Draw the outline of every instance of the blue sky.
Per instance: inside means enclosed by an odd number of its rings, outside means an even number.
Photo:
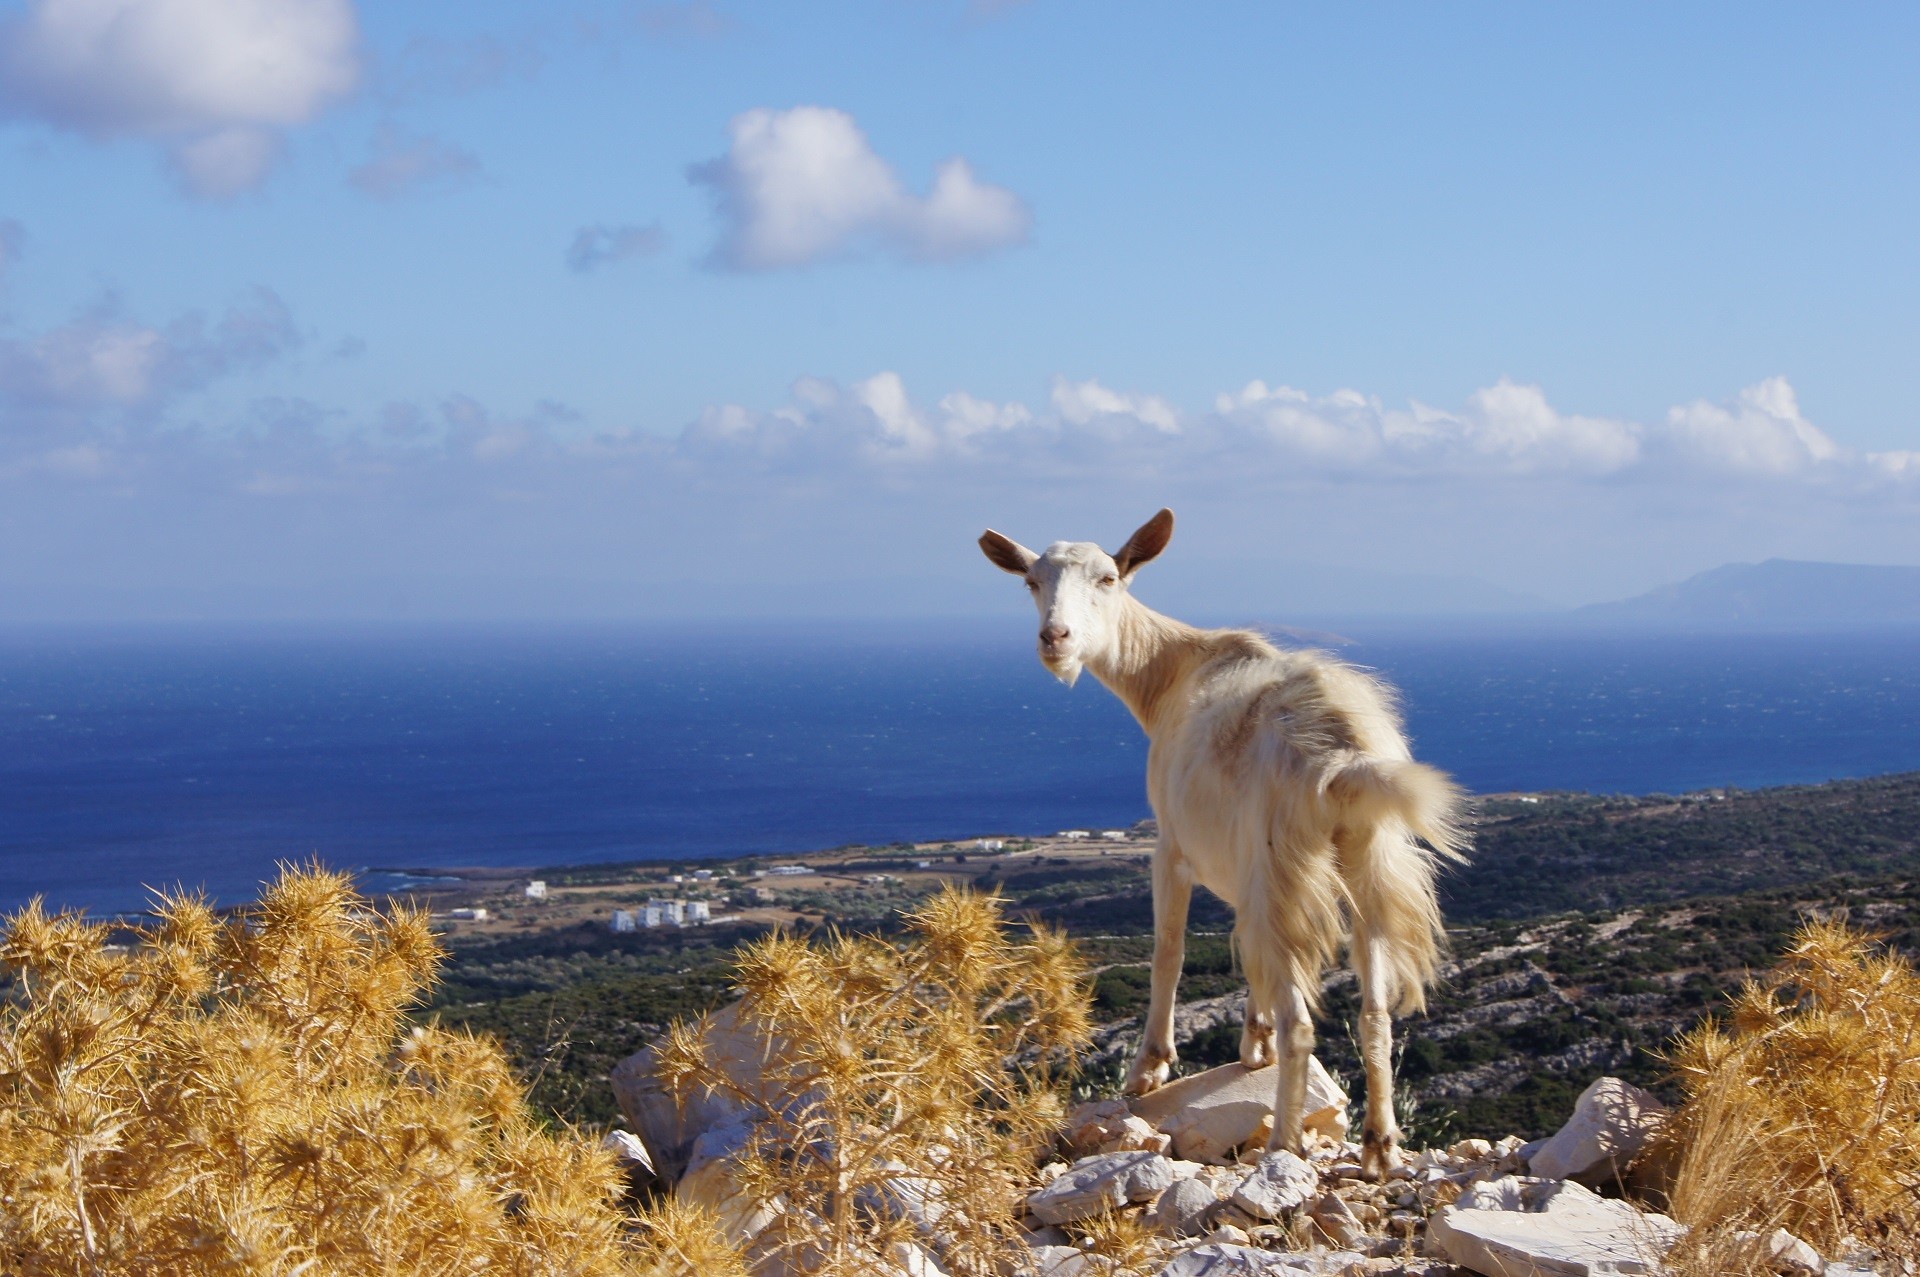
[[[1273,616],[1601,600],[1732,560],[1789,557],[1920,563],[1920,433],[1911,374],[1920,348],[1920,17],[1895,6],[1165,6],[881,0],[873,4],[353,4],[348,0],[20,0],[0,6],[0,618],[761,615],[967,611],[1001,594],[970,542],[984,522],[1029,541],[1118,538],[1162,502],[1181,512],[1181,536],[1149,598],[1210,613]]]

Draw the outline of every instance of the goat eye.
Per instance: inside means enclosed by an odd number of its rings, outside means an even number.
[[[1039,587],[1037,582],[1036,582],[1030,580],[1025,582],[1026,587],[1033,592],[1037,592]]]
[[[1100,584],[1105,587],[1110,587],[1117,584],[1117,577],[1110,575],[1102,578]]]

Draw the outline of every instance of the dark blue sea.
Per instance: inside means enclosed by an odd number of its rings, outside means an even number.
[[[924,627],[840,632],[454,631],[309,635],[200,632],[0,635],[0,909],[37,895],[102,912],[140,908],[146,885],[202,885],[223,902],[247,899],[279,860],[316,856],[339,867],[517,865],[676,859],[1127,822],[1144,817],[1144,741],[1126,711],[1090,677],[1070,692],[1037,666],[1024,625],[975,631]],[[1754,787],[1920,769],[1920,634],[1902,633],[1731,636],[1409,631],[1361,632],[1340,654],[1382,671],[1402,688],[1416,751],[1477,790],[1679,791],[1723,785]]]

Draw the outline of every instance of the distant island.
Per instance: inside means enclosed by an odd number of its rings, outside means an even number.
[[[1828,563],[1771,559],[1757,564],[1728,564],[1629,599],[1575,608],[1570,619],[1592,624],[1652,624],[1816,628],[1920,622],[1920,567]]]

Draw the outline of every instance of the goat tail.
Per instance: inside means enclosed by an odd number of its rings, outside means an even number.
[[[1324,788],[1338,826],[1335,841],[1355,926],[1354,945],[1366,947],[1360,961],[1382,964],[1397,1015],[1424,1009],[1426,988],[1434,981],[1446,940],[1434,881],[1441,861],[1464,863],[1467,840],[1460,822],[1465,795],[1444,773],[1415,761],[1362,756],[1349,761],[1329,775]]]

